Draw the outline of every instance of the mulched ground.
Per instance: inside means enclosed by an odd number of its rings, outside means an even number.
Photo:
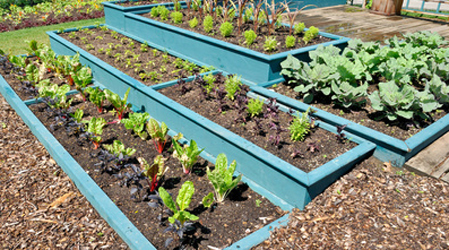
[[[403,169],[396,169],[385,166],[380,162],[372,159],[363,162],[307,205],[305,211],[294,211],[288,226],[275,231],[271,238],[255,249],[447,249],[449,245],[449,188],[448,184],[432,178],[416,176]],[[99,249],[103,247],[111,249],[126,249],[125,245],[97,214],[54,162],[46,151],[7,103],[0,96],[0,185],[2,189],[0,193],[0,244],[3,249],[43,249],[47,248],[56,249],[65,248],[72,249]],[[53,201],[71,192],[75,194],[56,208],[46,209]]]

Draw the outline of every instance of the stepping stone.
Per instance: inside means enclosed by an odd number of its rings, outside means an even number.
[[[449,132],[440,138],[424,149],[405,163],[405,167],[411,171],[415,172],[419,174],[426,175],[449,182],[449,174],[445,174],[449,171]]]

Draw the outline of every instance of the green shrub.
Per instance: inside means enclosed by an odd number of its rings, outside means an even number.
[[[305,24],[303,23],[299,23],[295,25],[294,26],[294,33],[297,34],[298,34],[302,33],[305,28]]]
[[[313,26],[310,26],[310,27],[304,34],[303,40],[305,43],[306,44],[312,40],[316,37],[318,36],[319,30],[319,29]]]
[[[286,49],[287,48],[291,48],[295,47],[296,42],[296,38],[293,36],[287,36],[285,42]]]
[[[248,30],[244,32],[244,34],[245,40],[248,46],[251,46],[254,42],[257,37],[257,34],[252,30]]]
[[[232,34],[233,30],[233,25],[229,22],[224,22],[220,27],[220,29],[219,27],[222,36],[224,37],[228,37]]]
[[[196,27],[197,27],[198,23],[198,21],[196,17],[195,17],[189,21],[189,25],[191,29],[192,27],[192,29]]]
[[[19,7],[32,6],[33,6],[40,3],[48,2],[52,2],[52,0],[1,0],[0,3],[0,8],[9,10],[10,6],[13,4]]]
[[[183,15],[182,13],[178,11],[175,11],[171,13],[172,22],[176,24],[182,24],[183,20],[182,22]]]

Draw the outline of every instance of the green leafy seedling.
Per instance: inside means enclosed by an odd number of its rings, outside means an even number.
[[[168,166],[165,165],[165,160],[166,162],[167,158],[165,158],[161,155],[159,155],[154,158],[154,163],[150,166],[144,158],[140,157],[137,158],[139,162],[144,175],[150,180],[152,184],[148,183],[150,187],[150,192],[153,192],[158,186],[159,181],[160,181],[168,170]]]
[[[196,142],[193,140],[190,141],[190,145],[184,145],[184,147],[181,147],[176,140],[172,139],[173,148],[175,149],[173,153],[173,156],[178,159],[181,163],[182,164],[183,172],[186,174],[190,174],[192,166],[197,162],[199,154],[205,149],[199,150],[199,149]]]
[[[159,124],[155,119],[151,118],[147,123],[146,125],[146,129],[149,135],[152,137],[154,145],[156,149],[159,153],[162,153],[166,143],[166,136],[168,132],[168,128],[164,122],[161,122],[160,126]]]
[[[258,98],[256,99],[252,99],[252,98],[248,100],[247,109],[248,112],[251,116],[252,117],[259,115],[262,111],[264,102]]]
[[[124,156],[132,156],[136,151],[136,149],[130,148],[126,148],[124,144],[119,140],[114,140],[113,144],[111,145],[103,145],[104,148],[116,156],[118,156],[121,154]]]
[[[100,118],[92,117],[91,120],[84,120],[81,122],[86,123],[87,123],[88,127],[87,132],[91,134],[91,136],[89,137],[92,141],[94,145],[94,149],[98,149],[99,146],[102,139],[101,136],[102,135],[104,126],[107,124],[104,118]]]
[[[233,179],[233,175],[237,164],[235,160],[228,166],[227,158],[225,154],[221,153],[217,157],[214,170],[211,172],[208,166],[207,171],[207,176],[214,188],[215,192],[215,197],[218,203],[222,203],[229,194],[238,184],[241,180],[242,176],[241,173],[237,178]]]
[[[175,202],[167,191],[163,187],[159,187],[158,191],[161,198],[166,206],[173,212],[173,216],[169,217],[169,222],[174,225],[176,220],[180,222],[181,227],[183,227],[185,222],[189,220],[194,221],[199,219],[198,217],[192,214],[185,210],[189,207],[192,197],[195,191],[193,183],[190,181],[186,181],[182,185]]]
[[[300,115],[296,116],[293,121],[289,127],[292,142],[293,141],[303,141],[305,137],[310,131],[311,124],[310,123],[308,115],[310,108],[308,110]]]
[[[108,89],[105,89],[104,92],[107,100],[113,105],[119,119],[113,122],[114,123],[120,122],[124,115],[127,109],[131,108],[131,104],[127,104],[127,101],[129,93],[131,88],[128,88],[128,89],[125,94],[123,99],[117,94],[113,92]]]
[[[125,118],[121,120],[121,123],[124,124],[125,128],[128,129],[132,129],[136,135],[138,135],[142,140],[146,139],[148,135],[144,130],[146,121],[151,117],[148,113],[144,112],[145,113],[133,113],[129,114],[129,118]]]

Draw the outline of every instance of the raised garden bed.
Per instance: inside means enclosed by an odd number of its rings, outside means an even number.
[[[313,102],[310,105],[319,109],[315,116],[330,124],[341,126],[346,125],[346,130],[373,142],[378,145],[374,155],[382,161],[389,161],[396,166],[402,166],[407,160],[449,130],[449,116],[446,115],[448,111],[447,104],[444,103],[444,89],[440,89],[440,97],[436,97],[435,90],[429,95],[423,96],[429,86],[426,87],[426,84],[430,84],[430,79],[433,78],[425,73],[419,79],[412,76],[412,69],[416,67],[408,67],[408,71],[401,71],[401,69],[407,68],[402,66],[404,62],[400,57],[393,60],[397,60],[396,68],[388,66],[389,70],[382,73],[389,61],[378,57],[379,65],[376,66],[366,64],[364,67],[379,68],[381,73],[375,73],[371,78],[380,80],[388,81],[388,77],[394,76],[397,82],[405,82],[409,79],[414,82],[411,84],[416,90],[404,86],[404,90],[396,90],[405,92],[405,88],[415,91],[422,96],[415,94],[416,97],[411,98],[420,106],[406,106],[406,100],[409,100],[411,95],[403,96],[396,101],[404,103],[403,109],[400,105],[395,108],[392,106],[382,111],[379,110],[381,106],[372,105],[374,94],[379,92],[379,85],[371,82],[369,86],[367,82],[365,87],[371,96],[365,96],[366,105],[360,101],[364,100],[362,95],[357,96],[364,92],[361,88],[347,91],[337,100],[333,87],[326,90],[331,90],[328,96],[323,95],[320,88],[315,87],[310,90],[309,93],[314,93]],[[279,81],[260,84],[251,88],[253,92],[252,97],[277,98],[279,102],[295,110],[304,111],[311,107],[303,102],[307,98],[306,102],[310,102],[311,97],[291,90],[297,86],[293,83],[287,85]],[[431,37],[431,34],[418,33],[406,36],[406,41],[411,43],[418,38],[421,42],[416,44],[427,44],[435,54],[438,54],[438,45],[440,40],[436,38],[428,38],[435,42],[427,43],[423,37]],[[313,56],[316,60],[311,63],[312,72],[314,67],[323,67],[318,62],[328,54],[323,48],[315,53]],[[361,82],[367,81],[361,74],[369,74],[369,70],[354,66],[352,73]],[[295,77],[297,71],[290,71],[295,63],[285,63],[286,74],[294,79],[296,78],[297,84],[300,85],[306,81],[299,80]],[[358,44],[356,41],[350,46],[353,49],[351,51],[344,51],[348,55],[353,51],[357,51],[364,46],[367,48],[379,46],[372,42],[365,45]],[[410,48],[394,38],[390,42],[395,48]],[[415,56],[414,59],[406,59],[409,64],[422,58],[422,60],[431,60],[433,56]],[[422,51],[430,51],[429,49],[420,50],[418,47],[414,47],[414,53],[427,53]],[[357,65],[359,56],[355,52],[350,58],[356,58],[353,65]],[[407,119],[401,116],[409,116],[411,111],[415,112],[412,118]],[[416,100],[412,98],[429,98],[426,101]],[[401,49],[392,49],[401,56]],[[444,79],[443,66],[441,66],[441,76]],[[350,63],[341,58],[341,61],[350,65]],[[432,65],[432,63],[424,63],[422,65]],[[383,88],[386,88],[387,84],[382,83]],[[353,98],[353,104],[347,100]],[[421,118],[422,116],[429,116],[426,119]],[[353,105],[345,108],[343,105]],[[382,52],[380,54],[386,55],[388,53]],[[427,72],[421,68],[420,72]],[[328,65],[333,65],[332,62],[328,62]],[[319,83],[320,80],[312,80]],[[395,90],[387,91],[393,93]],[[337,50],[331,53],[338,53]],[[382,50],[387,50],[385,46]],[[332,76],[332,72],[327,75]],[[325,78],[325,74],[320,75]],[[366,79],[371,79],[369,75]],[[358,104],[362,104],[360,108]],[[349,93],[354,93],[350,96]],[[286,72],[293,72],[292,74]],[[342,79],[337,77],[335,79]]]
[[[238,171],[247,176],[251,176],[251,180],[258,185],[262,185],[273,194],[293,206],[302,208],[315,196],[331,183],[348,170],[358,161],[369,154],[374,146],[366,141],[360,140],[355,136],[348,134],[358,146],[339,157],[308,173],[304,172],[276,157],[266,157],[266,151],[245,140],[164,96],[156,92],[152,88],[160,88],[166,85],[174,85],[175,81],[148,87],[99,60],[81,49],[66,41],[54,33],[49,33],[53,49],[59,54],[73,54],[79,51],[81,58],[91,66],[94,75],[103,86],[122,95],[131,87],[129,98],[130,102],[141,110],[150,112],[155,119],[163,121],[172,129],[183,133],[186,138],[195,138],[200,146],[206,148],[209,154],[216,155],[224,152],[239,163]],[[320,127],[335,132],[337,128],[321,123]],[[282,187],[276,184],[269,184],[273,178],[285,184]]]
[[[140,16],[136,13],[125,13],[125,27],[124,31],[129,34],[176,52],[222,70],[240,75],[246,80],[257,83],[269,81],[280,78],[280,62],[284,60],[288,54],[292,54],[297,58],[305,61],[309,60],[307,52],[315,49],[317,45],[308,46],[301,48],[269,55],[262,53],[237,45],[232,44],[203,35],[154,20]],[[332,44],[339,47],[344,48],[349,40],[348,38],[321,32],[318,35],[333,40],[322,44],[327,46]],[[115,28],[113,25],[106,22],[110,26]]]
[[[22,118],[55,159],[81,191],[105,219],[120,235],[132,249],[156,249],[144,236],[139,230],[146,228],[148,219],[162,214],[162,209],[151,209],[145,202],[135,203],[125,199],[130,197],[130,190],[111,185],[110,181],[119,181],[108,174],[102,173],[100,163],[101,150],[92,150],[92,145],[86,138],[75,136],[77,129],[72,126],[68,133],[64,126],[65,122],[59,118],[70,120],[67,115],[56,112],[48,111],[45,104],[31,104],[31,107],[46,124],[47,128],[36,117],[2,77],[0,75],[0,90],[2,94]],[[223,216],[224,210],[215,205],[214,212],[208,212],[198,204],[201,197],[196,197],[191,204],[198,207],[191,212],[205,215],[203,221],[195,225],[197,232],[186,237],[188,244],[207,244],[207,237],[222,238],[220,247],[227,246],[242,237],[246,237],[234,244],[230,248],[248,248],[260,242],[269,236],[268,231],[286,222],[286,216],[282,216],[283,212],[272,210],[264,215],[264,220],[270,224],[261,228],[261,219],[247,220],[250,216],[243,211],[241,215],[246,218],[238,219],[243,227],[243,236],[224,236],[224,232],[215,232],[205,225],[205,221],[210,220],[235,226],[235,222],[230,221],[226,222],[227,217],[236,218],[235,216]],[[131,134],[130,130],[126,131],[121,124],[109,124],[108,132],[104,133],[103,143],[111,143],[115,139],[120,139],[129,146],[135,146],[145,158],[155,154],[150,152],[148,143]],[[246,186],[241,184],[231,196],[227,206],[238,206],[246,203],[252,208],[243,210],[252,212],[260,206],[260,211],[268,211],[267,208],[274,209],[265,198],[252,191]],[[203,193],[205,187],[200,188],[199,180],[205,178],[204,167],[208,164],[202,160],[199,164],[195,165],[191,175],[184,175],[179,178],[167,177],[163,185],[173,193],[184,180],[190,180],[199,186],[198,192]],[[255,185],[255,190],[265,194],[267,198],[276,202],[289,211],[292,207],[275,197],[258,185]],[[97,110],[91,105],[82,102],[76,105],[84,108],[86,117],[96,114]],[[179,166],[173,166],[173,158],[167,162],[171,169],[167,174],[183,172]],[[201,155],[209,160],[215,161],[205,150]],[[107,161],[103,171],[116,164]],[[94,179],[103,187],[108,194],[107,196],[93,180]],[[161,248],[164,244],[164,240],[158,239],[157,247]],[[114,118],[108,113],[101,113],[108,120]],[[242,180],[250,185],[254,184],[244,176]],[[60,143],[61,142],[72,153],[73,158]],[[153,211],[153,215],[144,213],[146,210]],[[280,219],[273,221],[274,217],[281,217]],[[154,234],[147,231],[146,236]],[[229,209],[235,214],[235,208]],[[160,227],[157,231],[162,231],[165,229]],[[121,207],[124,213],[119,210],[117,206]],[[53,136],[61,137],[59,141]],[[230,231],[220,227],[219,230]],[[175,135],[174,130],[168,133]],[[207,180],[203,185],[209,185]],[[85,167],[84,171],[79,163]],[[164,218],[163,225],[167,225]],[[49,129],[53,132],[54,136],[50,133]],[[133,220],[134,226],[129,220]],[[247,236],[256,230],[258,231]]]

